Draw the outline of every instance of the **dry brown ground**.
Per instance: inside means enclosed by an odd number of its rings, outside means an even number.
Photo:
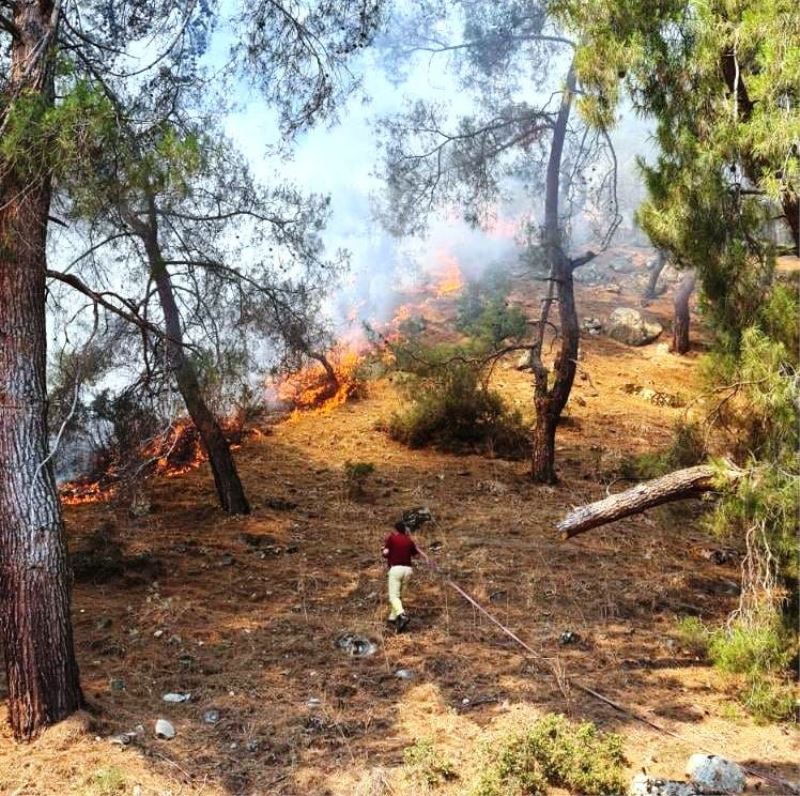
[[[148,483],[155,510],[134,521],[124,507],[105,503],[66,508],[70,546],[77,551],[103,526],[129,557],[145,552],[161,570],[128,573],[104,583],[78,583],[73,594],[76,641],[89,712],[53,729],[29,747],[14,746],[4,729],[0,739],[0,793],[22,795],[139,793],[144,794],[365,794],[420,792],[397,774],[406,747],[419,737],[432,736],[465,772],[474,764],[475,744],[495,725],[520,713],[558,711],[624,734],[631,773],[644,767],[656,774],[680,776],[688,755],[703,746],[788,779],[797,779],[798,735],[795,726],[759,726],[731,710],[731,686],[674,641],[675,616],[691,609],[710,622],[721,622],[737,601],[729,587],[738,575],[735,565],[716,566],[699,554],[711,542],[699,528],[699,505],[657,511],[593,532],[571,543],[559,543],[553,526],[569,507],[604,495],[621,456],[661,447],[683,410],[655,405],[623,390],[629,382],[691,397],[698,354],[673,358],[663,342],[633,350],[603,338],[588,338],[567,422],[558,437],[561,483],[553,488],[531,485],[523,463],[406,450],[374,428],[399,402],[390,381],[375,382],[364,401],[282,423],[236,453],[254,509],[249,518],[227,519],[216,507],[208,468]],[[668,738],[556,680],[549,668],[531,660],[432,574],[420,569],[407,597],[414,631],[397,637],[386,632],[381,539],[402,509],[428,505],[438,521],[418,534],[423,547],[440,542],[439,561],[458,581],[560,671],[639,711],[689,739]],[[346,460],[372,461],[377,467],[364,501],[347,500],[342,469]],[[581,288],[581,316],[602,315],[635,296]],[[372,658],[354,659],[335,649],[334,639],[345,630],[366,634],[380,645]],[[508,367],[498,369],[495,382],[512,401],[529,404],[529,377]],[[140,725],[146,733],[126,749],[110,745],[108,737]],[[153,738],[153,722],[168,717],[178,730],[170,743]],[[160,701],[166,691],[191,691],[191,702],[171,707]],[[298,508],[281,512],[266,505],[271,498],[292,500]],[[201,713],[212,706],[222,715],[215,727],[202,723]],[[579,643],[562,647],[558,636],[567,629],[579,634]],[[669,303],[663,299],[647,310],[668,319]],[[241,535],[271,537],[260,551]],[[414,671],[412,682],[393,676],[400,666]],[[752,780],[763,794],[781,790]],[[458,781],[444,792],[462,793]]]

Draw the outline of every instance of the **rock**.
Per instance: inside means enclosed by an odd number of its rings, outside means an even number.
[[[137,492],[132,498],[128,513],[131,518],[137,518],[149,515],[152,508],[150,498],[142,492]]]
[[[125,685],[124,681],[120,678],[112,678],[109,682],[110,689],[113,691],[120,692],[125,690]]]
[[[129,732],[127,733],[123,733],[112,736],[108,739],[111,744],[121,746],[129,746],[138,734],[134,732]]]
[[[579,635],[573,631],[567,630],[560,635],[559,640],[559,644],[566,645],[573,644],[577,643],[580,639]]]
[[[164,702],[176,704],[190,701],[191,697],[191,693],[180,693],[170,692],[163,695],[162,699]]]
[[[174,727],[170,722],[165,719],[158,719],[155,724],[155,736],[160,739],[169,740],[176,736],[176,732]]]
[[[105,630],[110,628],[113,623],[111,619],[107,617],[103,617],[97,622],[96,627],[97,630]]]
[[[529,350],[522,352],[516,364],[516,369],[521,371],[528,370],[532,368],[532,352]]]
[[[306,706],[313,709],[321,706],[321,699],[315,697],[311,697],[306,701]]]
[[[281,498],[269,498],[264,502],[267,507],[276,511],[291,511],[297,508],[298,504],[295,502]]]
[[[629,796],[696,796],[696,792],[690,784],[683,782],[650,777],[645,774],[638,774],[633,780],[629,789]]]
[[[219,566],[232,566],[235,561],[234,557],[230,554],[224,554],[220,559]]]
[[[626,258],[620,258],[610,262],[609,266],[612,271],[623,274],[632,273],[636,270],[636,266],[633,262]]]
[[[693,754],[688,761],[686,772],[696,792],[700,794],[738,794],[744,791],[746,783],[744,772],[738,764],[715,755],[701,754]]]
[[[220,714],[218,710],[213,708],[205,710],[202,714],[202,719],[205,724],[213,725],[219,722],[220,718]]]
[[[635,346],[640,346],[652,342],[663,332],[663,327],[656,322],[646,321],[637,309],[621,307],[614,310],[608,320],[606,330],[609,337],[625,344]]]
[[[368,657],[374,654],[377,650],[377,645],[368,639],[364,637],[351,633],[345,633],[337,638],[335,645],[340,649],[348,653],[354,657]]]
[[[401,522],[403,522],[410,531],[416,531],[426,523],[435,521],[429,508],[425,507],[415,507],[404,512],[401,518]]]
[[[394,676],[399,679],[404,680],[414,680],[414,674],[411,670],[402,668],[395,671]]]
[[[730,548],[708,548],[700,551],[701,557],[714,563],[720,565],[737,562],[738,558],[736,551]]]

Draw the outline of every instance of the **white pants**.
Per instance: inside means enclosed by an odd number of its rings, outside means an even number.
[[[404,585],[413,572],[412,567],[400,565],[394,565],[388,571],[388,595],[391,608],[389,619],[391,621],[397,618],[397,616],[404,613],[401,597]]]

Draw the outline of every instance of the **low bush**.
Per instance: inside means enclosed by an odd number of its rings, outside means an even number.
[[[350,499],[357,499],[364,496],[366,483],[370,475],[374,473],[375,469],[375,465],[369,462],[351,461],[348,460],[344,466],[344,470],[347,494]]]
[[[406,748],[404,752],[404,761],[411,778],[417,782],[430,788],[434,788],[456,778],[457,774],[453,763],[439,750],[435,746],[431,738],[426,737],[418,739],[412,746]]]
[[[485,751],[485,761],[471,796],[537,796],[546,794],[550,785],[588,796],[623,793],[625,789],[623,742],[621,736],[600,732],[592,722],[573,724],[562,715],[548,714],[526,727],[509,733],[496,739]]]
[[[507,299],[511,284],[506,273],[498,269],[493,269],[486,273],[480,280],[468,283],[459,298],[456,325],[458,330],[479,340],[494,348],[506,340],[517,340],[523,337],[527,330],[527,319],[520,309],[509,304]]]
[[[407,370],[414,368],[413,377],[406,382],[406,390],[410,399],[409,407],[394,414],[384,426],[392,438],[413,448],[430,447],[449,452],[479,452],[506,458],[523,458],[529,450],[529,432],[519,412],[510,409],[500,395],[488,387],[481,378],[481,368],[469,361],[465,353],[454,350],[449,358],[443,358],[441,349],[417,349],[412,362],[409,351],[405,353]]]
[[[620,472],[623,477],[632,480],[647,480],[662,476],[674,470],[698,465],[706,460],[708,453],[701,427],[695,423],[677,423],[673,429],[672,437],[669,447],[659,452],[648,452],[635,456],[627,456],[621,461]]]

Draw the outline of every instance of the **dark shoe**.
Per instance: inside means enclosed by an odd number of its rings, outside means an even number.
[[[397,617],[396,624],[396,628],[398,634],[404,631],[408,625],[410,621],[409,617],[405,614],[401,614],[401,615]]]

